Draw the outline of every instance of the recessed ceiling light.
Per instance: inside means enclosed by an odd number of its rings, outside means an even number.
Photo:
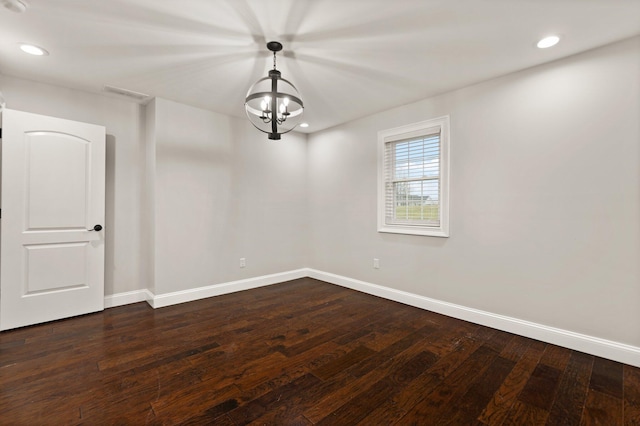
[[[309,126],[309,124],[305,122],[306,123],[300,123],[299,127],[300,126],[302,128],[308,128]]]
[[[35,45],[25,43],[21,43],[20,45],[20,49],[24,52],[32,55],[41,56],[45,56],[49,55],[49,52],[45,49]]]
[[[537,43],[537,47],[542,49],[545,48],[551,47],[555,45],[559,42],[560,38],[558,36],[552,35],[553,36],[549,36],[542,39]]]

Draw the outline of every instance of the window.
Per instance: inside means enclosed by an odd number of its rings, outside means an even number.
[[[448,209],[449,197],[449,116],[438,118],[392,129],[380,131],[378,135],[378,232],[385,232],[444,237],[449,237]]]

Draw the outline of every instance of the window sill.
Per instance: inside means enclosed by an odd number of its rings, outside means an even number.
[[[402,234],[422,236],[427,236],[447,238],[450,236],[448,230],[441,228],[429,228],[410,226],[392,226],[386,225],[378,228],[378,232],[383,233],[389,233]]]

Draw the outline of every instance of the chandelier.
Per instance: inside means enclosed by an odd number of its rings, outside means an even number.
[[[250,122],[259,130],[268,134],[268,138],[272,140],[280,140],[282,134],[290,132],[300,123],[304,107],[298,91],[292,83],[281,77],[281,72],[276,69],[276,52],[281,51],[283,47],[281,43],[274,41],[267,43],[267,48],[273,52],[273,69],[268,72],[268,76],[260,79],[249,89],[245,101],[245,109]]]

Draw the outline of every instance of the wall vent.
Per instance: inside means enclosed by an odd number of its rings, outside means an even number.
[[[127,97],[136,100],[136,101],[144,103],[151,99],[151,96],[146,94],[122,88],[111,86],[106,85],[103,87],[104,92],[111,93]]]
[[[7,9],[13,12],[17,13],[21,13],[25,12],[27,8],[27,4],[25,2],[18,0],[0,0],[0,4],[1,4]]]

